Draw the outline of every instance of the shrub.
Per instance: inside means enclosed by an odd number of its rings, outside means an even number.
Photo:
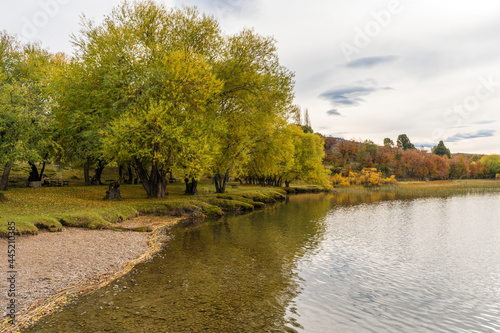
[[[395,176],[393,175],[388,178],[383,178],[382,173],[375,168],[363,168],[360,173],[350,172],[348,177],[344,177],[340,174],[337,174],[330,179],[330,180],[334,186],[342,186],[361,185],[367,187],[373,187],[383,185],[391,185],[396,184]]]

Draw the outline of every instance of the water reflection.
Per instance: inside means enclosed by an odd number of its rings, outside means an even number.
[[[228,217],[220,221],[180,226],[172,231],[174,238],[151,262],[139,265],[134,273],[130,274],[109,286],[66,307],[64,311],[46,318],[31,331],[40,332],[95,332],[99,331],[120,332],[194,332],[207,330],[214,332],[280,332],[286,330],[286,309],[289,301],[297,295],[297,282],[294,271],[297,259],[315,247],[325,228],[323,221],[331,206],[330,199],[324,195],[305,195],[291,198],[288,203],[276,205],[249,215]]]
[[[174,237],[152,261],[137,266],[135,271],[109,286],[66,307],[64,311],[43,319],[31,332],[284,332],[500,332],[500,241],[500,195],[474,195],[446,198],[399,200],[393,194],[375,192],[370,194],[316,194],[292,196],[289,201],[248,215],[227,217],[219,221],[179,226],[172,231]]]
[[[326,218],[327,229],[321,242],[316,249],[314,255],[306,255],[298,263],[297,272],[301,280],[301,292],[291,303],[287,314],[301,324],[299,331],[312,332],[500,332],[500,258],[496,253],[500,248],[499,195],[470,196],[385,202],[375,205],[364,205],[353,207],[338,207],[330,212]]]

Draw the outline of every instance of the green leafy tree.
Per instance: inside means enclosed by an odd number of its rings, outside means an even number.
[[[235,35],[228,37],[222,49],[220,59],[215,62],[214,69],[218,79],[223,82],[223,87],[217,102],[219,106],[217,122],[221,125],[217,134],[219,151],[214,151],[213,178],[217,193],[225,192],[228,179],[232,175],[237,175],[249,157],[249,149],[258,134],[260,124],[269,123],[281,118],[288,118],[292,98],[293,74],[285,68],[279,64],[275,39],[268,37],[263,37],[250,30],[245,30]]]
[[[451,153],[449,149],[445,146],[443,140],[439,141],[438,145],[433,147],[432,149],[432,153],[433,153],[442,157],[442,156],[446,155],[450,160],[451,158]]]
[[[411,142],[410,140],[406,134],[402,134],[398,136],[397,141],[397,145],[398,147],[404,149],[402,150],[415,149],[415,147]]]
[[[216,103],[220,84],[214,77],[212,64],[218,57],[217,53],[222,40],[217,21],[190,8],[170,9],[151,0],[133,3],[126,3],[116,8],[98,27],[92,21],[84,21],[82,31],[73,41],[77,49],[75,62],[70,69],[79,80],[77,85],[67,90],[61,98],[60,123],[69,123],[76,130],[69,130],[61,136],[77,154],[79,158],[95,160],[116,159],[121,165],[132,161],[144,187],[149,196],[165,196],[165,175],[177,167],[191,183],[210,165],[206,152],[210,149],[217,150],[218,144],[214,143]]]
[[[383,143],[384,146],[387,147],[392,148],[394,147],[394,143],[392,139],[388,138],[384,138]]]
[[[291,168],[285,173],[283,177],[286,187],[288,187],[292,181],[299,179],[321,185],[325,187],[329,187],[327,179],[328,171],[323,164],[323,160],[325,155],[324,148],[324,140],[320,135],[311,133],[304,133],[301,128],[292,124],[291,129],[294,147],[293,164]]]
[[[106,136],[105,145],[108,155],[115,156],[120,160],[132,158],[136,163],[138,174],[145,189],[149,196],[161,197],[165,195],[166,184],[165,175],[175,167],[179,166],[183,168],[188,184],[194,177],[195,181],[204,171],[203,166],[210,162],[213,137],[210,130],[203,127],[203,121],[207,119],[204,115],[212,110],[206,107],[207,101],[217,94],[221,83],[215,79],[206,63],[198,56],[178,51],[164,59],[163,97],[158,101],[152,100],[151,104],[144,104],[121,117],[115,120]],[[195,187],[190,192],[196,191]]]
[[[243,177],[245,177],[248,183],[275,186],[281,186],[285,174],[290,171],[294,164],[294,154],[295,148],[293,140],[293,132],[291,127],[284,119],[278,122],[270,123],[266,124],[260,128],[260,132],[253,142],[249,152],[249,158],[243,168]]]
[[[0,34],[0,163],[5,165],[0,184],[0,189],[4,190],[7,188],[10,169],[14,161],[23,161],[29,163],[31,170],[28,180],[33,181],[40,181],[43,176],[45,165],[52,155],[55,149],[55,145],[52,139],[53,124],[51,111],[53,105],[49,94],[50,80],[50,74],[56,63],[53,56],[36,44],[21,44],[15,37],[4,32]],[[42,169],[38,170],[37,162],[42,162]]]
[[[496,174],[500,172],[500,155],[494,154],[490,155],[484,155],[480,160],[481,164],[487,166],[488,171],[487,172],[487,177],[491,178],[495,178]]]

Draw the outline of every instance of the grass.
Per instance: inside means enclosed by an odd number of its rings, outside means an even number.
[[[400,182],[395,186],[384,186],[373,188],[368,188],[360,186],[345,187],[339,188],[334,188],[332,192],[343,193],[357,193],[361,194],[377,192],[382,193],[394,193],[396,198],[432,197],[445,197],[453,195],[460,195],[477,193],[480,194],[500,191],[500,181],[496,180],[453,180],[451,181],[432,181],[428,182],[422,181],[416,181]]]
[[[54,232],[61,231],[63,226],[93,229],[112,229],[114,224],[141,215],[151,214],[156,215],[208,217],[221,217],[225,212],[234,211],[251,211],[257,208],[265,208],[267,203],[272,203],[285,198],[284,191],[268,188],[262,188],[255,186],[245,186],[229,189],[227,194],[214,194],[210,182],[202,182],[199,186],[201,195],[195,196],[184,196],[184,185],[180,183],[171,184],[167,186],[168,194],[165,198],[147,198],[142,185],[122,185],[120,189],[123,200],[117,201],[109,201],[103,200],[107,186],[91,186],[45,187],[36,189],[20,187],[10,187],[5,193],[8,200],[0,203],[0,236],[7,236],[7,225],[8,221],[15,221],[18,234],[37,234],[39,230],[46,230]]]

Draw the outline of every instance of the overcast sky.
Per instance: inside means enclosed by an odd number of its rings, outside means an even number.
[[[483,153],[500,153],[500,1],[486,0],[353,0],[349,1],[331,0],[300,1],[296,0],[164,0],[170,6],[194,5],[217,18],[225,32],[234,33],[245,27],[253,27],[261,35],[272,35],[277,39],[281,63],[296,73],[295,102],[304,108],[308,108],[314,130],[332,136],[361,140],[370,139],[381,145],[384,137],[395,139],[404,132],[416,146],[432,146],[442,139],[452,152]],[[16,34],[27,40],[38,40],[51,51],[72,52],[69,35],[78,32],[81,13],[98,21],[122,1],[110,0],[35,0],[9,1],[3,0],[0,15],[0,29]]]

